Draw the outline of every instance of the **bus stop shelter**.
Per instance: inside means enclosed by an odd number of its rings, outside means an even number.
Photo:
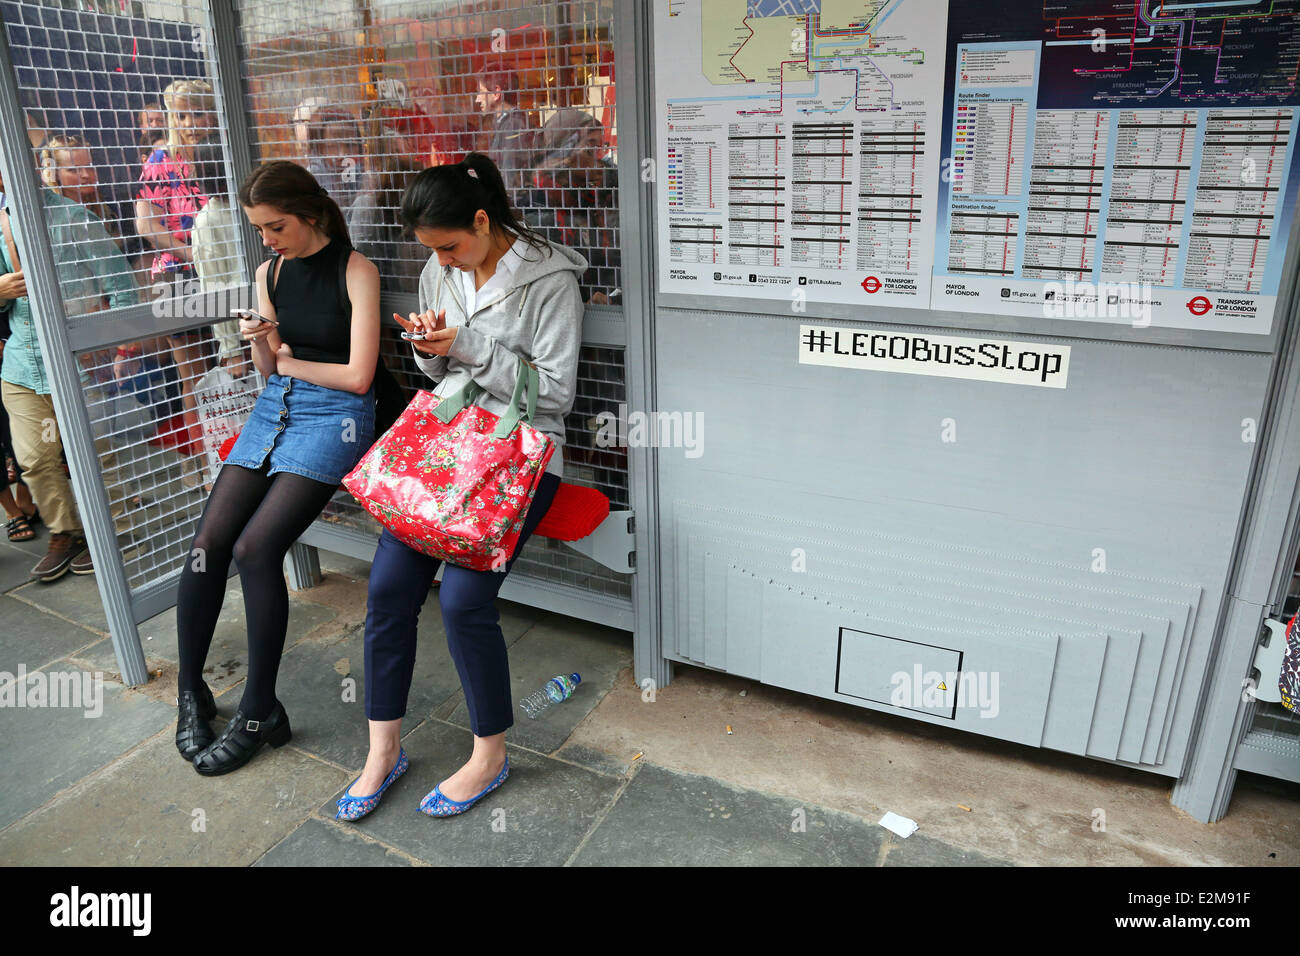
[[[178,79],[211,86],[213,127],[226,203],[254,164],[279,157],[304,162],[351,203],[358,243],[384,275],[383,314],[413,311],[423,249],[392,234],[395,198],[412,170],[494,147],[494,132],[512,113],[531,138],[516,194],[526,219],[589,257],[578,399],[567,423],[565,481],[604,492],[611,515],[584,541],[531,540],[501,596],[633,632],[636,680],[663,686],[677,662],[992,737],[1134,767],[1174,779],[1174,803],[1205,823],[1223,816],[1238,770],[1300,781],[1300,719],[1276,702],[1282,634],[1300,542],[1294,144],[1300,113],[1294,81],[1300,12],[1283,3],[1189,3],[1046,18],[1041,4],[779,0],[385,2],[226,0],[69,5],[1,0],[0,147],[63,440],[123,678],[147,680],[137,624],[170,606],[221,444],[252,405],[257,378],[217,346],[177,361],[166,334],[211,327],[248,296],[261,245],[246,224],[226,271],[186,285],[154,283],[132,223],[144,131],[139,114]],[[137,278],[136,305],[87,307],[59,281],[69,262],[89,269],[85,248],[51,230],[42,196],[62,182],[36,146],[57,134],[82,136],[98,175],[101,220]],[[291,585],[312,587],[318,547],[368,560],[379,528],[342,492],[289,555]],[[420,375],[392,325],[381,346],[390,366],[414,389]]]

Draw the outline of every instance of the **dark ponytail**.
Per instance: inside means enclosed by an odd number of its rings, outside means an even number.
[[[345,219],[338,205],[319,184],[313,175],[300,165],[284,160],[265,162],[252,170],[241,185],[238,194],[239,203],[245,207],[267,204],[286,214],[295,215],[304,220],[313,219],[326,235],[351,245]]]
[[[474,152],[457,163],[426,168],[414,177],[402,197],[400,219],[408,237],[417,228],[451,229],[472,231],[475,215],[480,208],[487,214],[492,231],[500,230],[511,239],[521,238],[532,247],[550,254],[550,245],[523,221],[512,207],[502,176],[495,163],[486,155]]]

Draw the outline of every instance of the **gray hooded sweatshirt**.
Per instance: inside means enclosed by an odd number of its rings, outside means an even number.
[[[426,375],[438,383],[433,392],[441,398],[454,393],[472,379],[485,389],[474,403],[500,416],[509,406],[521,357],[537,366],[539,385],[533,426],[550,437],[556,447],[546,471],[563,477],[564,416],[573,408],[584,309],[577,281],[589,265],[581,255],[566,247],[548,243],[551,253],[528,247],[506,287],[479,294],[473,315],[467,316],[460,272],[455,266],[441,267],[434,254],[421,272],[419,287],[419,311],[446,309],[446,328],[460,328],[447,356],[427,356],[415,351],[416,362]]]

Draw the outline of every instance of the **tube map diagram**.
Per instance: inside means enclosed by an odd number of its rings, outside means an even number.
[[[655,21],[660,292],[813,301],[1033,317],[1056,332],[1072,321],[1264,334],[1270,333],[1296,201],[1294,140],[1300,112],[1300,0],[1024,0],[950,4],[945,0],[656,0]]]

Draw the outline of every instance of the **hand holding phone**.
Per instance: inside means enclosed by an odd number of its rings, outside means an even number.
[[[231,311],[231,315],[251,322],[256,322],[274,327],[278,327],[278,322],[264,316],[252,309],[235,309]]]
[[[445,309],[436,314],[430,309],[421,314],[411,313],[406,319],[396,312],[392,313],[394,317],[402,327],[401,338],[408,341],[425,341],[429,333],[446,328]]]

